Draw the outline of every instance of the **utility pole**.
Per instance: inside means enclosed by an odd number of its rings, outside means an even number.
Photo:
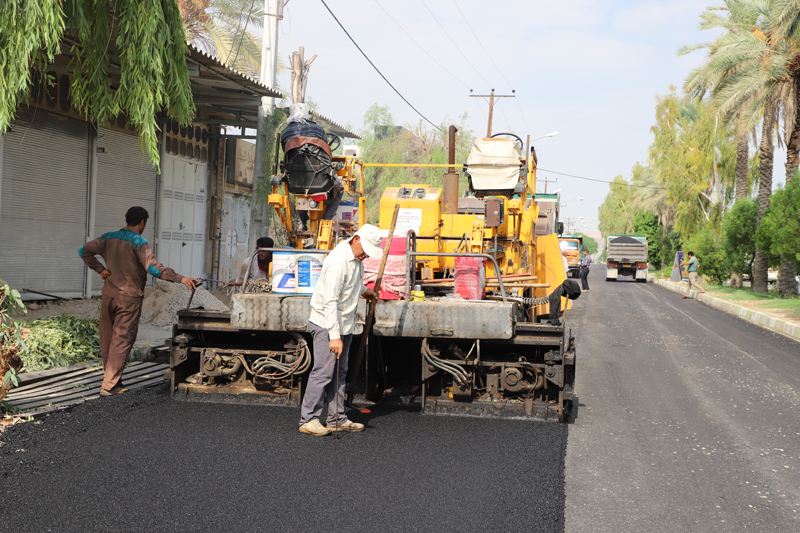
[[[509,95],[495,95],[494,90],[495,89],[491,89],[490,95],[474,95],[470,94],[469,97],[478,97],[489,98],[489,112],[488,116],[487,137],[491,137],[492,133],[493,110],[496,98],[515,97],[515,94]],[[512,93],[515,93],[515,90],[512,90]],[[472,92],[472,89],[469,90]]]
[[[548,180],[548,178],[546,175],[544,178],[544,193],[542,194],[547,194],[547,184],[550,182],[557,183],[557,180]]]
[[[269,205],[265,202],[259,202],[257,194],[260,182],[268,177],[268,162],[263,161],[267,143],[275,140],[266,138],[267,131],[266,118],[275,111],[275,100],[270,97],[263,97],[259,109],[252,191],[248,246],[249,253],[256,248],[256,242],[259,237],[266,235],[268,228],[268,213]],[[264,0],[264,15],[260,77],[261,83],[274,89],[276,83],[278,32],[278,23],[283,17],[284,0]]]

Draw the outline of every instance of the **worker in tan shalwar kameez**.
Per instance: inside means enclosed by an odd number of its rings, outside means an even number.
[[[159,263],[146,239],[141,236],[149,217],[147,210],[136,205],[126,212],[127,227],[115,232],[107,233],[85,244],[78,252],[88,266],[99,274],[104,281],[100,314],[100,341],[104,372],[100,395],[105,396],[126,392],[121,377],[129,355],[137,336],[147,273],[166,281],[183,283],[189,290],[195,289],[197,280],[180,275]],[[99,254],[105,261],[105,267],[95,258]]]

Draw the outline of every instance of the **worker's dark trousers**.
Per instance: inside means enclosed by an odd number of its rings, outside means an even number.
[[[126,302],[103,294],[101,304],[99,326],[100,343],[104,372],[102,388],[109,391],[120,382],[128,357],[136,339],[138,332],[139,321],[142,309],[142,301]]]
[[[587,267],[581,266],[580,271],[580,276],[583,290],[589,290],[588,279],[587,280],[589,273],[590,269]]]
[[[309,377],[302,403],[300,425],[304,424],[321,415],[324,397],[327,396],[328,407],[327,426],[333,426],[337,423],[342,424],[346,422],[347,418],[344,413],[345,388],[348,365],[348,356],[352,335],[344,335],[340,337],[344,347],[339,361],[338,400],[338,407],[336,403],[337,397],[336,368],[337,359],[335,354],[330,351],[329,346],[330,338],[327,330],[309,321],[309,327],[313,340],[313,347],[314,365]]]

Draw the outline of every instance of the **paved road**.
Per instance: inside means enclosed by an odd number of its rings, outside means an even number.
[[[595,265],[591,275],[591,292],[582,296],[572,319],[580,341],[576,385],[580,403],[575,422],[570,426],[566,464],[566,532],[621,532],[800,531],[800,344],[655,285],[604,281],[604,265]]]
[[[416,412],[385,408],[359,420],[369,423],[364,434],[346,435],[340,440],[303,436],[296,431],[296,409],[173,402],[163,386],[96,401],[42,421],[11,427],[0,438],[0,517],[16,531],[220,531],[293,531],[314,529],[348,531],[537,531],[597,532],[800,531],[800,422],[800,347],[793,342],[654,285],[603,282],[602,266],[596,265],[591,278],[593,290],[578,301],[570,322],[578,338],[579,357],[576,389],[580,400],[574,421],[569,425],[423,416]]]
[[[0,458],[0,531],[228,531],[342,531],[346,532],[421,531],[563,531],[564,499],[563,468],[568,426],[554,423],[423,416],[418,412],[394,409],[376,409],[370,416],[355,414],[351,418],[368,423],[367,431],[340,438],[306,436],[297,431],[298,410],[289,408],[187,403],[169,400],[165,385],[94,401],[42,421],[14,426],[1,435]]]

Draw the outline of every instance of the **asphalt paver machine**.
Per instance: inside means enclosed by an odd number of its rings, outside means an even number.
[[[394,264],[403,265],[395,274],[395,294],[377,302],[364,354],[355,353],[363,332],[368,303],[362,299],[358,308],[348,376],[348,396],[357,403],[374,402],[419,406],[423,413],[564,420],[573,400],[576,350],[569,324],[570,299],[581,294],[574,282],[565,278],[557,234],[536,236],[535,226],[539,209],[535,203],[536,152],[515,135],[501,134],[475,140],[461,171],[469,184],[469,193],[459,196],[459,176],[455,162],[455,127],[450,128],[450,158],[442,187],[411,183],[385,189],[380,201],[379,227],[388,233],[394,211],[399,208],[397,228],[393,234]],[[264,283],[246,279],[241,291],[232,296],[230,312],[215,312],[198,309],[180,312],[170,345],[171,391],[177,399],[299,405],[313,356],[308,325],[311,294],[277,292]],[[291,167],[286,156],[271,184],[270,204],[276,209],[297,254],[313,253],[321,257],[367,221],[363,182],[365,168],[372,165],[348,156],[331,156],[323,148],[305,163],[295,158]],[[353,198],[358,208],[351,227],[321,218],[337,191],[337,185]],[[302,229],[295,225],[297,210],[309,212]]]

